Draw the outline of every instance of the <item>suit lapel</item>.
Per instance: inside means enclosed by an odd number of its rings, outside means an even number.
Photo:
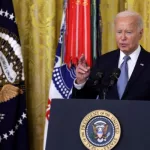
[[[144,68],[145,70],[146,60],[146,54],[147,52],[141,48],[141,51],[138,59],[132,74],[128,82],[127,86],[123,95],[122,98],[122,100],[133,85],[134,85],[135,81],[138,81],[136,80],[140,77],[140,73],[143,72]]]
[[[112,55],[112,60],[111,61],[109,60],[111,64],[110,63],[110,67],[114,69],[117,68],[118,68],[118,63],[120,55],[120,50],[116,50],[116,54],[115,52],[113,57]]]

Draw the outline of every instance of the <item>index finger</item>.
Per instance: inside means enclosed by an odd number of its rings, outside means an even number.
[[[81,56],[82,57],[80,57],[78,62],[79,64],[86,63],[85,57],[83,53]]]

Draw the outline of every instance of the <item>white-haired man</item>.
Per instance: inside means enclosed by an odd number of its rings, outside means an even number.
[[[144,48],[138,43],[142,37],[143,33],[143,24],[142,17],[138,13],[130,11],[124,11],[119,13],[118,13],[114,21],[115,27],[116,40],[118,49],[110,52],[101,56],[101,57],[97,59],[95,66],[90,69],[86,64],[85,60],[84,55],[80,57],[79,63],[76,69],[76,79],[74,83],[73,91],[72,96],[74,98],[96,98],[98,95],[100,99],[106,98],[107,99],[117,99],[140,100],[150,100],[150,53],[144,50]],[[111,72],[113,72],[114,68],[120,68],[121,72],[120,76],[116,84],[106,90],[105,94],[104,96],[104,92],[105,86],[98,85],[101,86],[100,91],[90,88],[93,86],[88,86],[88,80],[97,70],[102,71],[106,74],[104,76],[109,78]],[[104,82],[105,85],[105,79]],[[107,83],[106,86],[107,88]]]

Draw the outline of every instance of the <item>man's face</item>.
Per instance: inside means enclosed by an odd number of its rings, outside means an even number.
[[[117,18],[115,24],[116,40],[118,48],[126,54],[129,54],[133,52],[137,48],[139,44],[139,40],[141,39],[143,33],[143,29],[140,30],[138,27],[137,22],[137,18],[132,16],[128,16],[130,17],[121,17]]]

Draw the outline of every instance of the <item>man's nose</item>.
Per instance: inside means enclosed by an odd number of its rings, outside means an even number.
[[[123,33],[121,35],[121,40],[126,40],[126,35],[127,34]]]

